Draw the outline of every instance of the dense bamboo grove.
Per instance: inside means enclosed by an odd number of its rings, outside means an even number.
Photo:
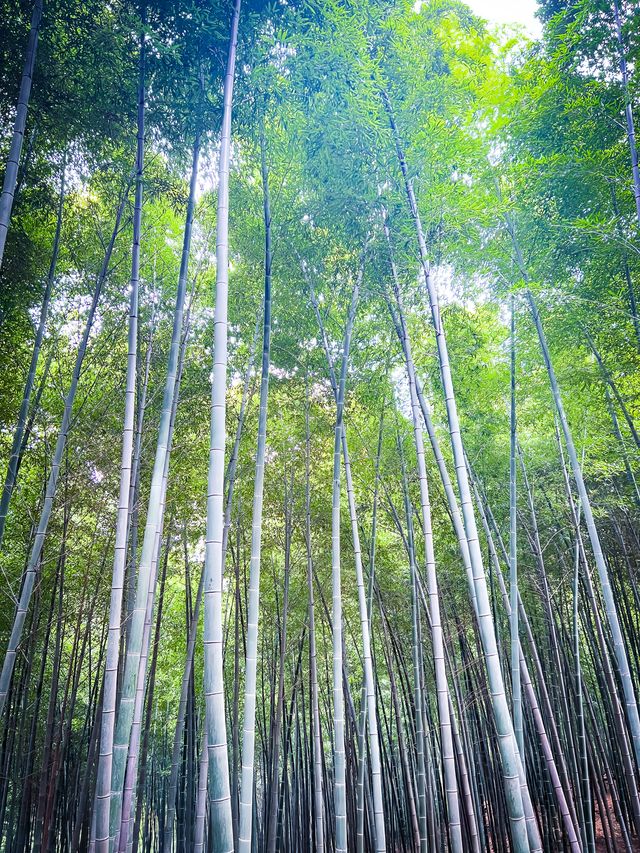
[[[540,39],[486,23],[461,2],[231,2],[2,0],[0,91],[2,190],[0,201],[0,591],[0,851],[215,853],[461,851],[606,853],[640,851],[640,317],[640,177],[636,136],[640,10],[631,0],[542,0]]]

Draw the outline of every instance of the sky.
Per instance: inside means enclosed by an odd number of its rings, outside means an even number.
[[[538,36],[540,32],[540,22],[534,17],[537,6],[536,0],[465,0],[475,13],[491,22],[502,24],[516,22],[524,25],[531,36]]]

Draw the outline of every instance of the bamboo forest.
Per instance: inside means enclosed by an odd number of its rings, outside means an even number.
[[[638,853],[640,849],[640,228],[640,2],[631,0],[286,0],[0,0],[0,798],[0,853]]]

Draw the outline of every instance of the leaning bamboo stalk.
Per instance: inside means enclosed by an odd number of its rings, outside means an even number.
[[[120,828],[116,846],[119,852],[132,851],[134,819],[133,799],[137,781],[145,699],[150,707],[153,703],[159,635],[159,628],[161,624],[167,566],[171,545],[171,533],[167,534],[160,585],[155,637],[152,652],[152,660],[148,680],[143,677],[146,673],[149,651],[151,644],[152,623],[155,599],[155,589],[160,558],[162,525],[158,532],[158,548],[153,568],[146,613],[142,652],[140,662],[134,716],[126,767]]]
[[[538,337],[550,384],[555,406],[563,433],[571,467],[581,503],[583,514],[600,580],[605,609],[613,640],[614,653],[625,700],[625,712],[630,731],[636,763],[636,767],[640,767],[640,718],[623,635],[621,628],[616,604],[609,577],[609,573],[592,510],[580,463],[578,459],[571,431],[567,420],[541,319],[532,293],[528,288],[526,295]]]
[[[446,500],[458,543],[467,579],[473,612],[477,619],[477,605],[469,549],[457,500],[433,424],[428,405],[423,394],[420,382],[416,374],[409,346],[409,338],[407,326],[398,289],[395,309],[388,296],[386,299],[392,321],[403,350],[405,361],[412,366],[415,388],[420,407],[444,489]],[[471,842],[475,850],[479,844],[479,829],[474,810],[467,808],[470,821]],[[386,234],[389,250],[391,251],[390,235],[386,224],[385,226]]]
[[[633,420],[618,388],[613,379],[610,372],[605,364],[601,354],[598,350],[592,337],[584,326],[583,331],[585,335],[587,342],[596,360],[606,387],[611,390],[622,412],[630,431],[634,441],[636,449],[640,449],[640,437],[638,433]]]
[[[568,723],[570,716],[567,700],[567,687],[564,677],[564,669],[562,663],[556,623],[552,605],[552,597],[544,559],[544,550],[542,546],[532,490],[530,486],[523,454],[518,443],[517,451],[522,473],[522,480],[530,514],[530,529],[527,533],[537,568],[541,591],[541,598],[548,627],[549,645],[548,652],[553,662],[553,667],[556,673],[559,690],[557,701],[561,708],[560,720],[563,718]],[[566,791],[570,789],[569,779],[564,759],[560,762],[561,774]],[[574,807],[572,813],[576,827],[579,823]],[[568,754],[572,764],[574,758],[573,749]],[[571,747],[574,742],[568,741],[567,748]],[[516,603],[520,597],[516,596]]]
[[[135,585],[136,577],[135,568],[137,564],[140,484],[140,473],[142,454],[142,441],[144,421],[146,412],[154,333],[156,318],[155,304],[150,319],[144,366],[142,373],[142,381],[138,381],[136,402],[137,412],[132,462],[131,481],[129,499],[129,513],[127,525],[127,565],[125,570],[126,578],[126,599],[124,603],[123,623],[126,622],[125,646],[128,639],[130,623],[129,616],[133,609],[135,600]],[[141,371],[137,370],[139,378]]]
[[[608,645],[599,611],[599,605],[592,579],[582,537],[579,514],[570,486],[569,475],[559,434],[556,425],[556,435],[564,484],[582,564],[584,585],[591,609],[597,642],[600,651],[604,684],[609,696],[614,729],[617,736],[617,747],[625,774],[636,833],[640,835],[640,800],[632,754],[633,746],[629,744],[629,737],[624,722],[624,713],[622,709]],[[582,501],[578,504],[582,509]]]
[[[535,818],[531,809],[527,818],[523,798],[529,795],[514,734],[513,723],[508,705],[500,663],[484,568],[466,468],[458,414],[445,333],[441,318],[436,289],[431,276],[427,249],[415,196],[404,154],[399,133],[388,96],[383,90],[381,95],[391,128],[411,215],[415,228],[420,255],[420,259],[431,310],[446,407],[463,520],[472,568],[477,605],[478,621],[490,687],[491,699],[503,769],[503,778],[510,821],[510,830],[515,852],[520,853],[541,850],[541,842]]]
[[[53,246],[31,359],[9,457],[9,462],[0,500],[0,549],[1,549],[10,501],[16,481],[18,470],[24,447],[23,442],[28,433],[27,421],[40,353],[43,341],[53,285],[55,281],[61,234],[65,192],[66,162],[66,150],[63,156],[61,181]]]
[[[547,734],[546,729],[524,654],[520,642],[519,647],[519,656],[520,674],[525,695],[534,720],[534,724],[540,741],[548,773],[550,777],[569,844],[574,853],[580,853],[581,847],[578,839],[573,815],[575,811],[570,800],[570,792],[566,791],[561,781],[556,762]],[[510,616],[511,602],[504,581],[489,524],[477,485],[472,477],[472,485],[476,502],[488,544],[490,557],[494,567],[494,573],[498,581],[504,609],[508,617]],[[530,641],[533,647],[533,638],[530,634]],[[528,630],[528,621],[524,625]],[[550,704],[546,710],[550,710]]]
[[[509,214],[505,213],[503,218],[512,243],[515,259],[526,288],[525,296],[529,306],[547,373],[556,411],[560,422],[590,541],[601,585],[606,614],[612,635],[615,658],[625,700],[625,714],[630,732],[637,770],[640,766],[640,718],[626,650],[616,605],[609,577],[609,572],[602,548],[589,497],[566,415],[540,315],[530,287],[530,279],[518,239],[515,224]]]
[[[581,655],[579,612],[580,544],[576,535],[574,563],[573,594],[573,645],[577,702],[577,734],[579,753],[579,765],[580,769],[579,782],[580,796],[582,800],[585,824],[581,829],[584,850],[590,853],[595,853],[595,840],[592,811],[592,804],[587,751],[587,744],[582,684]]]
[[[563,748],[542,665],[540,654],[533,633],[528,615],[520,595],[518,595],[519,621],[525,633],[533,660],[543,708],[547,718],[551,741],[559,768],[559,772],[571,810],[571,814],[575,816],[575,809],[572,803],[568,772],[564,757]],[[486,529],[484,520],[488,521],[490,533],[494,531],[488,538],[489,553],[491,562],[495,569],[499,564],[494,542],[494,536],[498,543],[505,565],[509,566],[509,556],[490,506],[484,497],[480,495],[484,504],[478,506],[483,522],[483,528]],[[469,472],[476,497],[480,494],[479,485],[469,464]]]
[[[612,423],[614,434],[618,442],[623,463],[629,483],[633,491],[636,504],[640,509],[640,490],[637,483],[636,478],[632,470],[624,439],[621,432],[618,420],[608,387],[605,387],[605,398],[607,406]]]
[[[416,378],[409,340],[401,318],[401,326],[404,339],[403,349],[410,396],[414,441],[416,453],[427,578],[428,609],[432,642],[443,770],[447,805],[449,840],[452,851],[461,853],[463,848],[460,809],[451,720],[450,702],[444,655],[444,644],[433,539],[430,498],[427,480],[423,432],[416,388]],[[403,319],[400,290],[397,271],[391,248],[388,227],[385,220],[385,231],[388,243],[392,284],[400,315]]]
[[[134,791],[138,774],[138,762],[147,677],[147,667],[159,561],[163,534],[170,461],[182,376],[189,333],[191,304],[189,304],[184,324],[184,329],[181,339],[170,419],[160,499],[161,503],[155,541],[155,552],[151,570],[146,607],[141,649],[135,688],[132,725],[129,740],[123,792],[119,834],[116,834],[115,848],[121,853],[131,847],[131,831],[133,827],[132,811]],[[170,545],[170,535],[165,546],[165,573]]]
[[[469,582],[471,598],[476,611],[476,601],[468,545],[463,527],[456,496],[452,486],[427,405],[418,379],[416,376],[416,388],[424,420],[443,484],[447,501]],[[575,836],[575,824],[571,817],[572,811],[567,809],[566,792],[563,786],[554,785],[560,810],[564,817],[569,838]],[[387,303],[399,338],[404,348],[404,341],[407,336],[406,326],[401,309],[397,314],[390,302]],[[545,749],[545,756],[552,778],[558,777],[552,752]],[[541,738],[546,737],[541,715],[536,720],[538,733]],[[536,697],[527,695],[527,700],[537,705]],[[551,713],[549,703],[547,699],[547,710]],[[556,741],[559,748],[559,741],[556,734]],[[483,509],[479,507],[481,514]]]
[[[113,754],[109,835],[113,840],[120,826],[123,786],[132,725],[149,590],[154,559],[157,551],[157,535],[163,503],[162,498],[165,473],[165,464],[169,450],[172,415],[178,373],[189,258],[194,213],[200,145],[200,130],[194,140],[191,177],[180,268],[166,378],[149,495],[148,507],[138,574],[134,607],[130,615],[130,623],[121,694],[118,709]]]
[[[96,280],[92,300],[85,323],[81,340],[77,352],[69,389],[65,398],[63,416],[54,451],[43,504],[28,561],[21,592],[14,618],[11,634],[0,674],[0,716],[3,711],[32,594],[53,506],[62,460],[71,424],[73,406],[79,382],[81,370],[103,285],[108,275],[111,258],[116,239],[119,232],[129,184],[123,194],[118,206],[113,230],[105,251],[101,268]]]

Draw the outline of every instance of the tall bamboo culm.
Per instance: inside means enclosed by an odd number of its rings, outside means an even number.
[[[228,297],[229,252],[228,248],[229,176],[232,108],[239,20],[241,0],[235,0],[231,20],[228,57],[223,92],[223,110],[218,171],[219,177],[216,228],[216,284],[215,295],[213,365],[211,391],[210,453],[208,469],[204,599],[204,671],[205,723],[207,739],[211,838],[210,847],[212,853],[233,853],[233,832],[224,695],[222,596],[223,588],[224,480],[225,469]]]
[[[169,449],[173,404],[178,373],[190,250],[200,149],[200,131],[194,140],[189,197],[185,222],[181,261],[173,320],[173,325],[157,440],[148,501],[148,507],[137,579],[134,607],[131,614],[120,698],[117,712],[112,765],[110,819],[109,833],[112,844],[119,832],[124,781],[134,710],[148,599],[153,566],[157,551],[157,538],[162,514],[165,465]]]
[[[445,334],[441,320],[437,294],[431,277],[429,259],[414,192],[410,179],[398,129],[396,125],[388,95],[383,90],[381,95],[389,120],[407,197],[410,212],[415,228],[421,263],[431,310],[445,399],[446,409],[463,520],[473,573],[479,628],[490,687],[492,705],[503,769],[503,777],[513,845],[516,853],[542,850],[538,828],[533,813],[514,734],[513,723],[508,705],[498,653],[495,630],[474,512],[472,504]],[[525,817],[525,796],[528,800],[530,820]]]
[[[136,394],[140,257],[143,191],[145,82],[145,36],[143,31],[140,37],[137,130],[136,176],[133,233],[126,383],[120,473],[120,478],[106,655],[95,805],[96,813],[96,853],[108,853],[112,766],[117,694],[118,665],[120,651],[123,593],[125,574],[131,489]]]
[[[258,429],[253,500],[251,550],[249,587],[248,591],[244,713],[238,849],[240,853],[250,853],[252,841],[254,775],[254,753],[255,747],[259,604],[262,522],[268,400],[271,330],[271,280],[272,276],[271,217],[264,122],[261,129],[260,145],[265,237],[265,259],[262,360]]]

